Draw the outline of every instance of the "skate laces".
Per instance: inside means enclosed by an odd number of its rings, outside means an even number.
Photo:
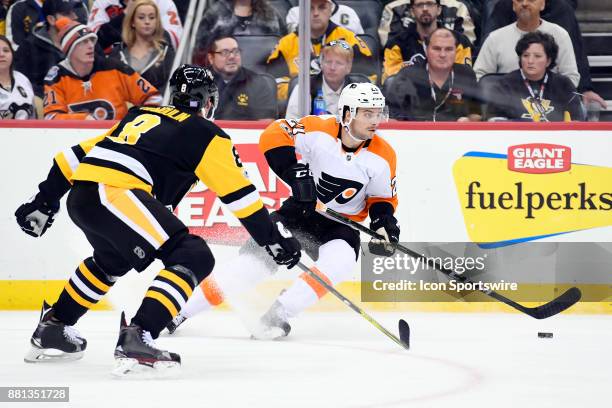
[[[69,340],[71,342],[77,344],[83,344],[83,341],[79,332],[79,331],[72,326],[67,326],[67,324],[64,328],[63,333],[65,338]]]
[[[149,331],[143,330],[142,329],[141,337],[142,341],[148,346],[151,348],[155,349],[156,347],[153,339]]]

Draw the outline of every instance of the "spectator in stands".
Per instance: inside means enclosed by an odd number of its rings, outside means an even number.
[[[368,82],[368,78],[362,74],[351,74],[352,65],[354,54],[353,48],[346,42],[342,40],[335,40],[323,46],[320,57],[321,73],[310,76],[310,104],[309,114],[336,114],[339,97],[342,90],[347,84],[357,82]],[[288,103],[286,114],[286,119],[298,119],[301,117],[298,106],[299,90],[299,85],[296,85],[291,92]],[[315,108],[315,102],[317,97],[322,97],[322,103],[325,107],[319,106]],[[321,110],[324,112],[317,112]]]
[[[580,83],[574,83],[583,95],[583,100],[586,106],[591,102],[598,103],[604,110],[608,105],[593,89],[588,61],[579,25],[574,10],[576,5],[566,1],[538,0],[541,8],[538,18],[542,17],[542,27],[537,27],[528,31],[538,30],[548,32],[554,36],[560,48],[560,53],[563,53],[563,45],[560,40],[553,32],[547,31],[544,26],[548,23],[557,24],[567,31],[573,47],[573,52],[580,78]],[[491,12],[491,18],[487,19],[483,32],[483,38],[499,28],[512,24],[518,17],[510,11],[526,0],[498,0]],[[567,74],[559,67],[561,73]]]
[[[30,81],[21,73],[13,69],[13,62],[14,52],[10,41],[4,36],[0,34],[0,119],[36,119],[36,113],[34,103],[34,93]]]
[[[363,34],[364,30],[360,18],[354,9],[344,4],[338,4],[335,0],[331,0],[333,4],[332,14],[330,20],[337,25],[341,26],[357,34]],[[299,13],[299,6],[295,6],[288,10],[286,18],[287,27],[290,32],[295,31],[298,25]]]
[[[579,83],[580,77],[577,67],[571,40],[567,32],[561,27],[556,24],[540,19],[540,13],[544,6],[544,0],[513,0],[513,8],[517,18],[516,22],[496,30],[489,35],[483,44],[474,67],[478,79],[484,75],[494,73],[507,73],[518,69],[518,61],[515,54],[509,49],[509,45],[516,44],[524,34],[538,30],[552,35],[558,46],[559,52],[555,71],[569,78],[576,87]]]
[[[129,103],[134,105],[161,104],[161,97],[156,88],[127,65],[119,61],[102,57],[95,53],[96,34],[86,26],[63,17],[56,23],[63,52],[67,57],[50,69],[45,79],[44,119],[73,119],[106,120],[121,119],[127,112]]]
[[[43,89],[44,78],[51,67],[55,65],[65,57],[61,50],[60,42],[58,38],[58,32],[55,25],[58,19],[67,17],[73,19],[77,17],[74,8],[77,3],[63,0],[46,0],[43,5],[42,10],[45,19],[45,23],[34,28],[33,32],[24,40],[22,44],[17,50],[15,54],[15,69],[24,74],[31,82],[36,96],[42,98],[44,92]]]
[[[310,17],[311,33],[311,65],[316,65],[311,67],[311,73],[317,73],[321,71],[317,63],[322,44],[339,39],[345,40],[354,50],[354,61],[355,71],[366,73],[372,82],[376,82],[378,75],[372,63],[372,53],[368,46],[352,32],[345,28],[341,27],[330,21],[333,5],[332,0],[311,0],[311,13]],[[288,94],[288,84],[290,79],[297,76],[299,68],[297,62],[299,54],[299,42],[297,30],[281,38],[279,42],[268,59],[269,72],[276,78],[279,85],[278,92],[278,100],[287,100]]]
[[[269,82],[262,76],[242,66],[240,49],[235,38],[228,34],[219,33],[212,41],[211,47],[208,53],[208,61],[215,74],[215,78],[219,92],[219,103],[215,115],[216,119],[240,120],[277,119],[277,104],[274,83],[271,78]]]
[[[119,59],[131,67],[159,90],[165,89],[171,71],[175,53],[172,47],[163,40],[164,30],[162,26],[158,8],[154,0],[131,0],[127,8],[126,15],[123,22],[123,42],[115,45],[110,57]]]
[[[515,49],[520,68],[507,74],[497,83],[495,94],[504,96],[488,106],[488,117],[502,117],[512,120],[524,120],[538,122],[584,120],[582,107],[575,87],[568,78],[552,71],[558,54],[559,48],[552,36],[539,31],[526,33],[517,43]]]
[[[37,24],[45,21],[45,14],[43,11],[45,1],[31,0],[21,0],[13,3],[8,10],[6,18],[6,35],[13,44],[16,50],[20,46],[25,39],[32,31]],[[86,21],[88,16],[88,11],[84,3],[79,0],[56,0],[51,2],[58,13],[66,17]]]
[[[424,63],[427,59],[427,55],[425,51],[424,42],[425,38],[438,28],[443,26],[437,21],[442,9],[439,0],[411,0],[410,4],[415,23],[397,32],[388,40],[384,50],[383,81],[389,76],[396,74],[403,66]],[[459,44],[456,51],[456,63],[463,64],[472,65],[472,45],[465,35],[455,32]]]
[[[219,0],[209,7],[205,13],[198,28],[196,38],[196,53],[201,54],[203,50],[210,48],[210,39],[215,38],[220,32],[236,35],[257,35],[268,34],[283,35],[287,34],[285,20],[275,9],[271,7],[267,0]],[[194,60],[201,58],[196,56]]]
[[[414,21],[411,6],[413,0],[396,0],[387,4],[383,10],[378,32],[380,38],[381,44],[386,44],[389,38],[398,32],[408,28]],[[475,43],[476,37],[474,24],[467,7],[460,0],[441,0],[441,12],[438,18],[439,26],[448,28],[459,33],[463,34],[469,39],[471,43]],[[440,4],[440,0],[435,1]]]
[[[114,43],[122,41],[122,30],[125,7],[128,1],[120,0],[95,0],[92,6],[91,12],[88,23],[89,28],[98,34],[100,41],[100,45],[104,50],[108,50]],[[170,45],[176,50],[182,37],[183,29],[176,6],[172,0],[155,0],[160,13],[162,26],[169,34]]]
[[[393,83],[393,88],[386,95],[390,110],[390,117],[399,120],[437,121],[477,121],[481,120],[480,98],[474,72],[468,65],[455,63],[456,50],[459,44],[452,31],[445,28],[437,28],[426,40],[428,63],[423,65],[414,65],[403,68],[397,75]]]

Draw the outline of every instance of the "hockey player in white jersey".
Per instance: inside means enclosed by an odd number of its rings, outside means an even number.
[[[328,283],[335,285],[350,278],[357,262],[360,248],[360,235],[354,229],[315,212],[316,200],[356,221],[362,221],[369,215],[371,228],[385,237],[387,241],[370,241],[370,252],[381,255],[392,255],[393,249],[389,242],[398,242],[400,230],[394,214],[398,202],[396,194],[396,155],[391,146],[376,134],[377,126],[388,118],[384,97],[377,86],[367,83],[353,83],[344,88],[340,95],[337,116],[307,116],[298,121],[280,119],[270,124],[261,135],[259,145],[271,169],[291,187],[292,193],[279,210],[272,214],[272,219],[280,221],[299,239],[304,249],[316,262],[311,269]],[[200,311],[223,302],[227,294],[244,291],[263,275],[252,272],[259,269],[273,270],[274,266],[255,245],[248,243],[240,250],[241,255],[222,267],[217,275],[211,274],[194,292],[181,312],[167,328],[172,332],[189,317]],[[260,321],[262,328],[252,335],[261,338],[274,338],[286,336],[291,329],[288,320],[314,304],[326,293],[326,289],[307,273],[303,273],[276,300]],[[295,155],[301,155],[300,162]]]

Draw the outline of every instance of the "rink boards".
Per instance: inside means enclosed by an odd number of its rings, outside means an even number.
[[[399,205],[397,212],[404,242],[478,242],[491,251],[526,242],[612,242],[612,124],[556,124],[482,124],[463,126],[459,124],[389,124],[379,132],[395,149],[398,157],[397,182]],[[0,129],[0,145],[5,156],[0,165],[3,176],[0,227],[4,243],[0,260],[0,309],[37,309],[43,297],[53,301],[77,263],[90,254],[90,248],[80,232],[72,225],[65,211],[60,213],[52,229],[42,238],[34,239],[22,233],[14,222],[13,213],[17,206],[35,192],[37,184],[45,177],[55,153],[89,137],[99,134],[111,124],[95,123],[66,123],[50,128],[48,123],[29,125],[7,121]],[[219,265],[225,257],[231,257],[246,235],[237,220],[204,185],[198,185],[183,201],[176,213],[193,232],[201,235],[214,245]],[[230,121],[223,126],[232,137],[251,178],[269,208],[277,208],[288,193],[287,187],[269,170],[257,148],[257,140],[263,126]],[[610,312],[610,270],[579,270],[557,279],[554,284],[559,287],[578,283],[585,290],[604,294],[601,302],[579,304],[573,312]],[[506,310],[496,303],[434,302],[377,302],[366,305],[375,310],[488,311]],[[159,266],[155,264],[142,276],[129,277],[130,282],[113,289],[105,302],[98,305],[99,309],[109,309],[129,298],[140,298],[146,285]],[[276,293],[293,276],[282,274],[261,286],[261,292]],[[360,299],[359,269],[355,270],[354,281],[339,286],[352,299]],[[514,279],[525,284],[536,283],[532,275],[518,270]],[[316,307],[322,310],[339,309],[343,306],[330,298]]]

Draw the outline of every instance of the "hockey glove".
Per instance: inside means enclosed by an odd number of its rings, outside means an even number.
[[[292,190],[292,199],[302,216],[308,216],[314,213],[315,211],[317,199],[316,186],[313,176],[308,164],[296,163],[295,165],[285,171],[282,177],[290,186]]]
[[[265,245],[265,248],[268,253],[278,265],[286,265],[290,269],[296,265],[299,261],[301,256],[301,246],[298,240],[289,232],[280,221],[276,223],[278,233],[276,243]]]
[[[390,256],[394,254],[396,248],[389,243],[397,243],[399,239],[400,230],[397,219],[392,215],[389,214],[385,215],[381,215],[373,220],[371,221],[370,228],[385,238],[383,240],[375,238],[372,238],[368,245],[370,252],[375,255],[384,256]]]
[[[59,210],[59,203],[53,204],[49,204],[42,199],[40,192],[38,194],[22,205],[16,210],[15,214],[17,222],[21,228],[25,233],[34,237],[39,237],[45,233],[47,229],[51,227],[54,221],[55,216]]]

